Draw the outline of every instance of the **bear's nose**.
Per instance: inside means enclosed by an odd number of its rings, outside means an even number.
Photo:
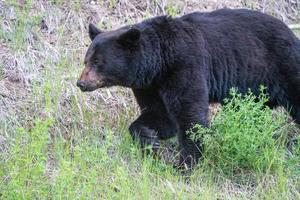
[[[86,85],[84,81],[78,80],[76,85],[83,91],[87,90],[86,89]]]

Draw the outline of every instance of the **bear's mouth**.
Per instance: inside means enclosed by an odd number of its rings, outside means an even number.
[[[102,81],[97,81],[95,82],[85,82],[80,85],[77,84],[77,85],[83,93],[84,92],[90,92],[96,90],[96,89],[105,87],[105,83]]]

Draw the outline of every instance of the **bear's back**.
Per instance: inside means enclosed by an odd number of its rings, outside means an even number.
[[[223,9],[206,13],[197,12],[186,15],[176,19],[180,25],[184,27],[183,32],[187,32],[187,27],[192,38],[197,41],[192,44],[206,43],[198,48],[200,52],[204,51],[207,53],[203,57],[208,59],[209,74],[205,76],[212,77],[209,84],[210,92],[210,98],[218,101],[227,96],[229,88],[237,86],[242,91],[247,91],[247,88],[258,88],[259,83],[271,88],[270,82],[276,82],[278,77],[274,77],[273,74],[279,74],[279,71],[284,71],[289,74],[294,70],[295,66],[287,68],[281,63],[289,59],[292,47],[299,43],[298,39],[288,27],[281,21],[269,15],[254,11],[243,9]]]
[[[273,41],[287,42],[284,44],[278,44],[282,49],[282,45],[286,45],[297,42],[298,40],[292,31],[283,22],[276,18],[272,16],[256,11],[249,10],[245,9],[222,9],[211,12],[196,12],[185,15],[177,19],[186,22],[191,23],[194,28],[198,28],[204,32],[204,36],[209,34],[209,32],[217,32],[220,34],[224,34],[228,35],[233,34],[239,34],[241,32],[247,35],[255,36],[262,41],[266,42],[270,41],[270,44],[267,43],[267,45],[278,45]]]

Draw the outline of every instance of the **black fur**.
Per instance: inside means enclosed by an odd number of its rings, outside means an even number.
[[[91,39],[92,41],[98,34],[102,33],[101,32],[97,27],[92,24],[89,24],[89,36]]]
[[[98,34],[94,39],[86,58],[87,62],[93,63],[96,58],[102,60],[103,66],[95,66],[95,70],[104,77],[108,77],[105,84],[99,86],[119,85],[132,88],[137,101],[141,108],[141,115],[130,127],[130,131],[134,138],[138,138],[143,145],[152,144],[158,148],[159,139],[166,139],[177,134],[181,149],[181,162],[191,166],[200,156],[201,145],[190,140],[185,131],[197,123],[208,127],[208,106],[210,102],[221,102],[228,94],[230,88],[235,87],[242,93],[246,93],[249,87],[254,93],[258,94],[259,85],[265,85],[270,98],[269,104],[273,106],[282,105],[290,112],[296,123],[300,124],[300,41],[284,23],[268,15],[259,12],[242,9],[233,10],[223,9],[208,13],[193,13],[177,18],[162,16],[144,21],[131,27],[127,26],[117,30]]]

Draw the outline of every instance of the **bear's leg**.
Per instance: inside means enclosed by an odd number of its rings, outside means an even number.
[[[209,104],[208,91],[205,79],[194,78],[190,78],[187,83],[184,79],[181,83],[179,79],[175,82],[178,84],[177,87],[173,86],[172,88],[166,88],[163,95],[165,104],[169,106],[170,111],[174,116],[179,126],[178,139],[181,151],[180,167],[184,166],[184,167],[189,169],[193,167],[197,162],[201,156],[202,148],[200,139],[197,141],[193,141],[187,131],[189,131],[196,124],[202,125],[204,127],[208,127],[208,118]],[[190,85],[194,87],[183,87],[187,85]],[[192,84],[191,80],[195,80],[196,82]]]
[[[193,167],[198,161],[201,156],[203,149],[201,142],[201,138],[197,138],[197,141],[192,140],[189,135],[187,131],[192,130],[194,124],[198,124],[204,127],[208,127],[208,100],[204,100],[196,103],[181,102],[183,103],[181,111],[178,120],[180,124],[179,145],[180,143],[181,151],[180,165],[185,167],[189,169]]]
[[[279,67],[283,76],[282,80],[278,80],[283,86],[285,95],[280,97],[282,98],[278,101],[287,109],[285,110],[290,111],[290,114],[298,125],[300,125],[300,42],[298,39],[298,42],[294,43],[294,45],[290,47],[288,52],[289,54],[288,59],[283,62]]]
[[[290,98],[280,96],[282,97],[278,99],[279,105],[283,106],[293,119],[295,122],[296,123],[300,126],[300,105],[297,100],[294,100],[291,96]]]
[[[159,139],[167,139],[176,135],[177,131],[176,123],[171,120],[164,104],[161,98],[156,89],[152,88],[146,89],[133,89],[133,92],[140,107],[141,111],[141,115],[130,125],[129,130],[134,140],[138,140],[143,148],[149,145],[152,145],[154,151],[157,151],[159,147]]]
[[[139,142],[143,150],[144,150],[149,146],[151,146],[154,153],[156,153],[158,150],[160,146],[160,143],[158,137],[157,131],[156,131],[153,129],[151,129],[147,126],[139,122],[138,119],[130,125],[129,130],[130,133],[133,139]]]
[[[167,139],[175,135],[177,131],[176,132],[176,127],[168,117],[166,113],[154,112],[146,111],[148,112],[142,112],[142,114],[130,125],[129,129],[130,133],[134,139],[140,142],[141,146],[143,149],[150,145],[152,146],[154,153],[158,150],[160,145],[159,140],[162,139]]]
[[[300,105],[295,104],[291,106],[290,110],[290,114],[295,121],[295,123],[297,123],[300,127]]]

